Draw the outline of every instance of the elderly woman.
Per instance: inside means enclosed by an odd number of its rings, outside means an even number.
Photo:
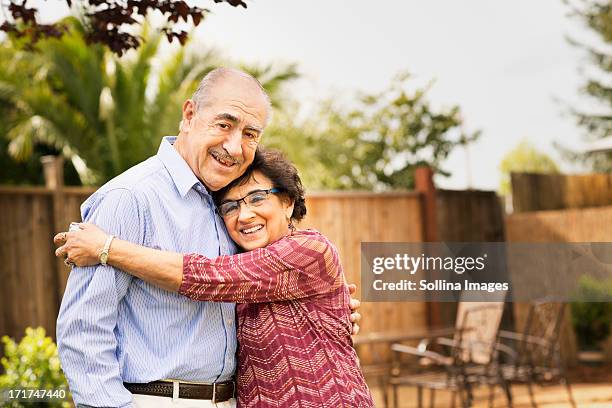
[[[357,358],[352,342],[348,291],[336,248],[325,236],[314,230],[297,230],[292,223],[302,219],[306,213],[303,187],[295,167],[278,152],[260,150],[245,174],[215,194],[215,203],[231,237],[246,252],[212,259],[196,254],[180,254],[156,250],[113,238],[91,224],[81,224],[81,230],[56,235],[56,243],[65,243],[55,252],[59,256],[67,256],[78,266],[98,264],[103,248],[108,248],[103,257],[107,263],[167,290],[176,291],[192,299],[202,301],[237,302],[238,336],[239,345],[237,381],[238,407],[373,407],[372,399],[357,362]]]

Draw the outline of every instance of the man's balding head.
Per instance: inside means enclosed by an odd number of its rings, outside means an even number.
[[[260,91],[266,102],[267,108],[267,122],[270,118],[272,108],[269,96],[259,81],[251,75],[243,71],[234,68],[222,67],[218,67],[209,72],[200,82],[191,99],[194,101],[197,110],[200,110],[210,103],[212,98],[214,98],[214,88],[225,81],[236,82],[240,82],[244,81],[250,83]]]

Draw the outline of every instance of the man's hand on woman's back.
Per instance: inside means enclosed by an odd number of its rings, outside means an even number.
[[[357,292],[357,286],[354,284],[348,284],[349,292],[351,296],[350,301],[350,307],[351,311],[350,320],[352,324],[352,335],[358,334],[360,329],[359,323],[361,320],[361,314],[357,311],[360,307],[360,301],[352,296]]]

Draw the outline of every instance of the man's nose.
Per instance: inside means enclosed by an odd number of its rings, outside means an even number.
[[[223,144],[223,148],[233,157],[239,160],[242,155],[242,133],[238,128],[228,135]]]

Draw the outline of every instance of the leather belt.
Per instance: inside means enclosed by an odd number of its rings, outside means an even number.
[[[178,398],[189,399],[193,399],[210,400],[214,403],[227,401],[235,396],[235,381],[229,381],[224,383],[204,384],[179,383],[179,387]],[[134,394],[148,395],[153,396],[168,397],[172,398],[173,394],[174,386],[172,382],[160,381],[156,381],[148,383],[124,383],[125,388]]]

